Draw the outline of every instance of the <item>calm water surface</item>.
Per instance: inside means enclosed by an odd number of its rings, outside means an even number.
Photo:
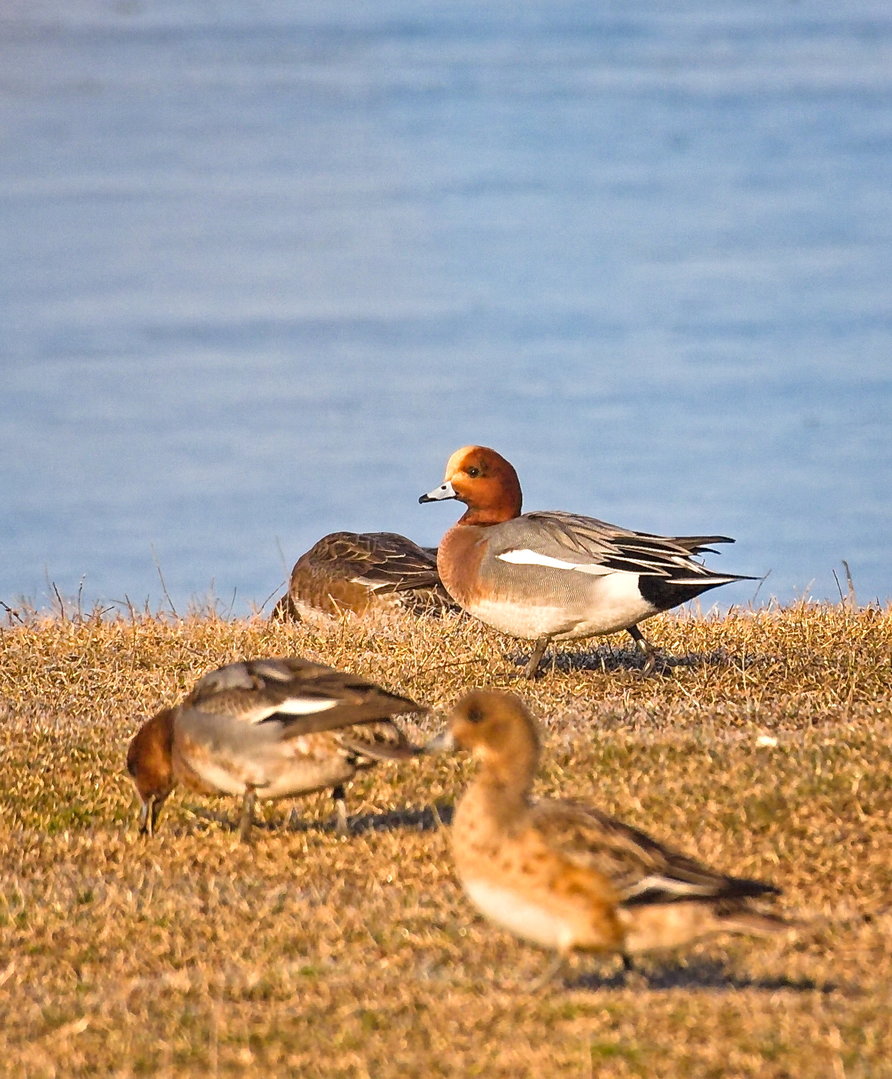
[[[433,544],[457,515],[457,503],[419,507],[416,496],[440,482],[447,454],[468,441],[495,445],[518,466],[529,508],[571,508],[636,528],[672,533],[723,531],[739,539],[715,563],[768,581],[722,589],[726,604],[838,596],[833,574],[847,558],[861,600],[891,600],[889,537],[892,532],[892,9],[886,0],[765,4],[762,0],[434,3],[400,0],[371,3],[7,0],[0,9],[0,368],[2,396],[0,600],[51,606],[53,589],[92,601],[165,605],[158,567],[178,608],[212,594],[238,615],[264,603],[299,553],[331,529],[396,530]]]

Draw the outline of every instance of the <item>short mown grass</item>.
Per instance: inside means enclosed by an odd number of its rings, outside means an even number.
[[[11,620],[0,642],[0,1075],[33,1077],[254,1075],[359,1076],[764,1077],[873,1079],[892,1075],[892,762],[892,611],[804,605],[707,617],[662,616],[645,627],[667,659],[661,675],[644,680],[624,637],[564,647],[548,674],[533,684],[516,678],[527,647],[464,618],[340,621],[319,627],[205,617],[93,617]],[[416,739],[438,730],[451,703],[469,686],[491,685],[520,691],[546,727],[546,759],[537,789],[586,799],[729,871],[766,878],[784,886],[783,907],[807,923],[791,940],[715,938],[678,954],[648,957],[634,979],[625,982],[612,958],[580,957],[546,989],[530,989],[551,958],[477,918],[454,881],[443,821],[471,772],[462,758],[427,758],[366,773],[347,793],[354,834],[343,840],[330,829],[332,805],[324,794],[262,808],[254,844],[238,844],[233,803],[177,791],[164,808],[157,837],[147,842],[135,834],[136,802],[123,766],[128,740],[149,713],[180,696],[206,670],[243,656],[297,654],[353,670],[431,707],[404,724]]]

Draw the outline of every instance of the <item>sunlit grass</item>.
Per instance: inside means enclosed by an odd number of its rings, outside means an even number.
[[[322,627],[109,611],[46,619],[11,616],[0,641],[0,1074],[21,1076],[289,1074],[347,1076],[435,1075],[872,1077],[892,1074],[892,918],[890,711],[892,616],[888,610],[804,605],[713,617],[661,616],[644,627],[667,658],[662,675],[643,680],[624,637],[562,648],[551,673],[531,685],[516,678],[527,647],[463,618],[334,622]],[[810,923],[791,943],[716,938],[679,955],[651,957],[639,983],[624,985],[613,960],[579,956],[561,984],[530,992],[548,957],[476,918],[453,881],[445,832],[435,829],[432,804],[445,816],[471,771],[466,760],[429,758],[364,774],[347,794],[354,835],[340,840],[330,828],[331,800],[318,794],[295,803],[301,819],[288,824],[290,803],[263,808],[254,846],[242,846],[226,823],[236,806],[178,791],[164,809],[155,841],[135,836],[135,799],[123,768],[127,742],[143,719],[163,703],[174,701],[204,672],[238,657],[295,653],[361,673],[432,708],[405,726],[419,739],[438,728],[450,703],[470,685],[495,685],[520,691],[545,723],[546,758],[538,789],[585,798],[726,869],[784,885],[783,905]]]

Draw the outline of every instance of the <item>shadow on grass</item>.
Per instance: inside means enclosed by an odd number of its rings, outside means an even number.
[[[763,992],[790,992],[831,994],[845,987],[832,983],[820,983],[808,978],[798,979],[779,977],[751,978],[731,969],[719,958],[704,958],[685,962],[671,961],[648,968],[640,967],[629,973],[619,969],[605,976],[591,971],[578,978],[565,981],[566,988],[587,990],[637,988],[655,991],[666,990],[694,990],[701,989],[723,991],[755,990]]]
[[[545,654],[537,677],[546,676],[553,671],[568,673],[574,671],[596,671],[600,673],[610,673],[620,671],[632,671],[641,672],[645,661],[643,655],[635,649],[624,650],[607,647],[601,647],[593,650],[583,651],[571,651],[553,650]],[[733,659],[725,649],[720,648],[707,653],[690,653],[678,656],[657,652],[655,669],[652,676],[669,676],[675,667],[695,668],[727,666]],[[517,666],[525,666],[530,658],[531,653],[507,653],[504,658]]]
[[[453,809],[452,805],[437,805],[419,809],[405,809],[348,817],[349,836],[357,835],[369,832],[403,830],[411,830],[423,832],[435,832],[442,826],[448,826],[452,821]],[[303,833],[336,831],[336,822],[333,815],[327,819],[316,814],[304,816],[296,809],[283,820],[265,821],[255,819],[253,827],[257,832],[292,832]],[[198,807],[188,807],[194,817],[216,824],[228,831],[236,831],[240,825],[238,819],[228,817],[221,813]]]
[[[378,814],[370,814],[349,819],[350,834],[359,834],[371,831],[388,831],[402,829],[408,829],[426,832],[436,831],[443,826],[450,826],[454,808],[450,805],[437,804],[423,809],[413,809],[393,810]]]

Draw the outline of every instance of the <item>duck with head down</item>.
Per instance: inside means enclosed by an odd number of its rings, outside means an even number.
[[[239,661],[204,675],[181,704],[161,710],[142,726],[131,741],[126,764],[141,801],[140,832],[153,835],[160,807],[178,783],[200,793],[237,795],[242,798],[241,837],[249,839],[255,799],[268,800],[293,797],[330,787],[336,800],[338,831],[346,833],[344,786],[359,771],[383,760],[406,760],[420,752],[390,719],[393,715],[424,710],[412,700],[387,691],[366,679],[295,657]]]
[[[712,572],[692,556],[708,552],[711,544],[734,542],[727,536],[666,537],[632,531],[589,517],[561,511],[522,512],[522,493],[516,471],[507,460],[491,448],[467,445],[450,456],[443,484],[419,498],[421,503],[455,498],[468,506],[464,516],[445,534],[438,548],[437,566],[445,588],[464,610],[503,633],[537,642],[524,673],[535,677],[548,643],[627,631],[644,655],[647,674],[656,666],[654,654],[638,627],[638,623],[723,584],[752,578]]]

